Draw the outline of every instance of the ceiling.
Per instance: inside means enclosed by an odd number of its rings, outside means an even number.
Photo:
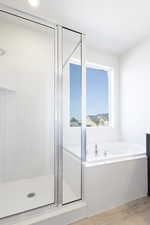
[[[48,18],[52,21],[57,23],[62,24],[71,28],[79,30],[87,34],[88,45],[96,49],[109,52],[113,54],[121,54],[134,46],[150,34],[150,0],[41,0],[41,4],[37,9],[33,8],[29,5],[27,0],[0,0],[0,2],[4,3],[22,10],[28,11],[40,16]]]

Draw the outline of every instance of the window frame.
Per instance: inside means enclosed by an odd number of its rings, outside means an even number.
[[[113,95],[114,89],[114,69],[111,67],[107,66],[103,66],[99,64],[97,64],[90,62],[86,62],[86,69],[89,68],[97,69],[106,71],[108,76],[108,107],[109,121],[109,125],[107,126],[99,126],[87,127],[87,129],[95,129],[113,128],[114,124],[114,112],[113,108],[114,102],[114,93]],[[70,64],[74,64],[79,65],[81,64],[79,60],[72,58],[68,63],[68,79],[69,83],[68,85],[69,89],[68,100],[69,113],[68,120],[68,127],[76,129],[81,127],[71,127],[70,124],[70,72],[69,74],[70,68]]]

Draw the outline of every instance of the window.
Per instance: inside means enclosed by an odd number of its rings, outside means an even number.
[[[110,106],[109,101],[110,103],[110,98],[109,94],[110,92],[109,88],[110,76],[109,77],[110,71],[91,66],[87,66],[86,70],[87,80],[86,86],[87,92],[86,100],[87,102],[87,118],[86,116],[87,123],[87,127],[105,127],[110,126],[110,109],[109,111]],[[79,127],[81,124],[81,66],[77,64],[70,63],[70,117],[70,126],[73,127]]]

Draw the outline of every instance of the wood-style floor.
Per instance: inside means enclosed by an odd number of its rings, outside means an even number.
[[[120,207],[113,209],[104,213],[100,214],[97,215],[72,224],[73,225],[150,225],[150,198],[146,197],[135,201],[133,201]]]

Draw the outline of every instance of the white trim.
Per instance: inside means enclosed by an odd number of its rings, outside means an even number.
[[[89,66],[91,68],[103,70],[109,72],[113,70],[113,68],[111,67],[103,66],[99,64],[96,64],[91,62],[87,62],[86,64],[88,68]]]

